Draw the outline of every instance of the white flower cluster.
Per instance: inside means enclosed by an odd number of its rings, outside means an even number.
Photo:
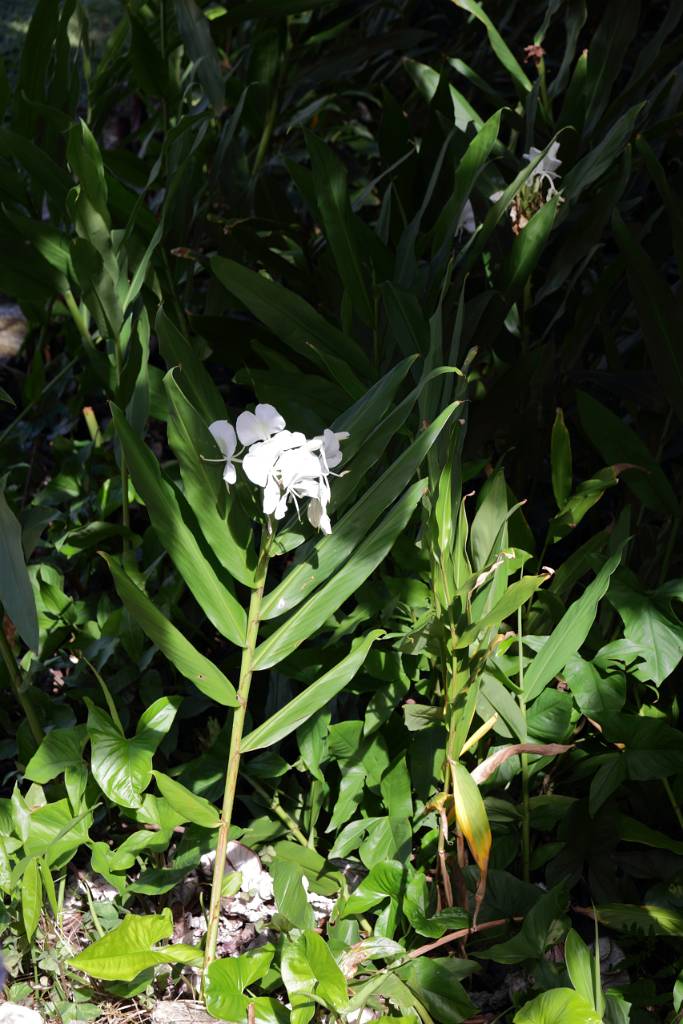
[[[223,477],[227,486],[236,482],[236,463],[241,462],[244,473],[251,482],[263,489],[263,512],[279,521],[285,517],[290,497],[299,511],[298,500],[309,499],[307,510],[309,522],[324,533],[331,533],[331,525],[327,509],[330,498],[329,477],[342,460],[340,444],[350,434],[326,429],[322,435],[307,439],[303,433],[286,430],[285,420],[271,404],[258,404],[254,412],[244,411],[236,419],[236,429],[226,420],[213,421],[209,429],[221,452],[225,463]],[[244,449],[236,456],[238,438]]]
[[[546,199],[550,198],[558,192],[555,182],[559,175],[558,170],[561,165],[562,161],[558,159],[559,143],[555,142],[550,146],[546,155],[542,158],[534,169],[526,187],[537,191],[545,184],[548,188]],[[530,164],[542,151],[532,146],[528,153],[523,154],[524,159]],[[497,202],[503,194],[502,189],[489,196],[490,202]]]
[[[554,182],[560,176],[558,172],[562,162],[558,159],[559,143],[554,141],[546,154],[537,165],[532,175],[532,185],[539,181],[540,186],[545,183],[548,187],[547,199],[558,193]],[[524,154],[524,159],[529,163],[541,154],[541,150],[535,147],[531,147],[530,151]]]

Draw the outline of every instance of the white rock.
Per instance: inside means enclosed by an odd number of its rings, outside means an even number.
[[[43,1024],[43,1019],[37,1011],[25,1006],[8,1002],[5,1002],[0,1005],[0,1024]]]

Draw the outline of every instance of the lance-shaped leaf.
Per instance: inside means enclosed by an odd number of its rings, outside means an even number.
[[[482,630],[497,627],[521,607],[549,577],[548,573],[534,576],[526,576],[510,585],[506,590],[502,598],[476,622],[464,630],[458,637],[456,643],[456,648],[460,649],[467,646],[474,641]]]
[[[217,808],[206,799],[193,793],[177,781],[158,771],[152,772],[161,793],[171,806],[183,819],[201,827],[214,829],[219,827],[219,816]]]
[[[401,383],[417,358],[417,354],[412,354],[400,362],[379,380],[359,399],[336,419],[332,425],[334,431],[348,431],[351,435],[344,443],[344,457],[349,458],[357,453],[365,444],[369,434],[383,418],[391,404]]]
[[[330,576],[350,555],[368,531],[408,484],[460,402],[454,402],[426,429],[421,432],[413,443],[370,488],[366,490],[358,502],[336,523],[332,533],[318,541],[312,555],[295,566],[281,583],[264,600],[262,618],[267,619],[282,615],[298,604]]]
[[[269,280],[231,260],[215,257],[211,261],[212,269],[223,285],[242,302],[260,320],[295,351],[327,371],[331,369],[339,372],[339,382],[353,397],[363,388],[351,368],[356,368],[364,375],[370,375],[371,371],[366,355],[358,344],[328,322],[302,298],[273,281]]]
[[[345,658],[299,694],[261,725],[251,732],[242,742],[241,749],[243,753],[265,748],[272,745],[293,732],[307,721],[337,695],[354,677],[364,662],[374,641],[384,634],[382,630],[375,630],[363,638],[355,641],[350,652]]]
[[[132,620],[137,624],[183,676],[192,682],[202,693],[223,706],[237,707],[235,688],[218,668],[195,648],[173,624],[162,614],[146,594],[130,579],[122,568],[108,555],[102,554],[112,574],[117,594],[129,612]]]
[[[178,329],[161,306],[155,320],[155,329],[159,340],[160,350],[169,369],[176,368],[175,378],[188,400],[199,413],[207,424],[215,420],[225,418],[225,408],[220,392],[191,344]]]
[[[533,87],[531,82],[517,61],[490,18],[476,0],[452,0],[455,4],[475,17],[485,26],[491,48],[502,65],[508,72],[513,80],[520,88],[522,92],[530,93]]]
[[[75,956],[67,960],[68,964],[98,979],[110,981],[131,981],[144,970],[159,964],[172,963],[191,963],[201,959],[201,950],[182,944],[173,944],[158,948],[156,944],[161,940],[171,938],[173,931],[173,920],[170,908],[165,908],[160,915],[128,915],[118,926]]]
[[[463,764],[459,762],[451,762],[454,809],[457,823],[469,847],[480,872],[475,901],[475,911],[473,921],[475,925],[479,907],[484,897],[492,842],[491,831],[484,803],[477,784]]]
[[[671,292],[666,281],[649,256],[615,211],[613,218],[613,225],[617,241],[626,261],[630,286],[649,356],[662,389],[668,398],[672,408],[679,418],[683,418],[683,354],[681,350],[679,334],[681,315],[681,296]]]
[[[572,457],[570,437],[564,419],[563,411],[558,407],[552,430],[551,439],[551,472],[553,492],[558,509],[562,510],[566,504],[572,492]]]
[[[439,376],[447,375],[458,375],[459,371],[452,367],[438,367],[423,376],[414,389],[379,422],[377,426],[365,436],[356,433],[356,445],[360,444],[358,448],[354,449],[354,433],[344,447],[345,459],[347,453],[356,452],[348,466],[344,463],[344,468],[349,468],[349,473],[336,480],[333,488],[331,505],[335,509],[343,506],[356,491],[360,480],[385,453],[390,441],[404,425],[415,404],[426,387]]]
[[[121,442],[134,486],[145,502],[153,527],[194,597],[215,627],[234,644],[243,647],[246,630],[246,614],[226,584],[221,580],[190,525],[194,516],[182,495],[163,477],[156,458],[130,428],[122,411],[112,404],[112,413],[116,429]]]
[[[197,76],[216,114],[221,114],[225,105],[225,86],[219,57],[211,33],[208,18],[194,0],[175,0],[175,11],[178,27],[188,56],[195,65]]]
[[[324,624],[327,619],[348,599],[383,560],[408,522],[418,502],[426,491],[426,480],[420,480],[409,489],[394,506],[381,524],[364,541],[345,565],[318,591],[312,595],[304,605],[297,609],[281,627],[259,645],[254,655],[254,669],[259,670],[271,667],[281,661]]]
[[[502,289],[508,302],[512,303],[525,286],[540,259],[543,249],[553,227],[559,203],[559,196],[554,196],[539,209],[515,238],[511,247],[509,255],[502,272],[503,283]]]
[[[25,562],[22,544],[22,534],[20,524],[8,505],[4,492],[0,490],[0,602],[22,638],[29,648],[37,653],[39,644],[39,629],[34,595]]]
[[[498,110],[477,132],[458,164],[454,177],[453,192],[440,214],[432,233],[432,251],[435,253],[443,247],[450,247],[466,202],[469,197],[477,178],[497,141],[503,110]]]
[[[524,678],[524,692],[527,703],[534,700],[551,680],[563,669],[571,656],[577,653],[587,636],[595,618],[598,604],[607,591],[611,577],[619,564],[626,541],[622,541],[618,548],[605,563],[579,599],[574,602],[566,612],[533,660]]]
[[[618,416],[585,392],[577,391],[577,410],[581,424],[589,441],[609,464],[627,463],[639,468],[624,473],[623,481],[647,507],[671,516],[678,516],[679,504],[676,495],[665,474],[640,436]]]
[[[311,159],[317,204],[322,220],[323,230],[333,254],[337,270],[358,314],[366,324],[371,324],[373,319],[373,307],[367,286],[368,275],[363,266],[354,230],[355,217],[349,200],[345,167],[326,144],[314,134],[305,132],[305,140]]]
[[[30,857],[27,862],[21,880],[20,890],[22,919],[27,937],[30,942],[38,926],[42,909],[42,888],[40,872],[38,861],[35,857]]]

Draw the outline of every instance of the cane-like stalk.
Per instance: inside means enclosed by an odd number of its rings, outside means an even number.
[[[220,825],[218,835],[209,909],[204,961],[204,973],[215,958],[218,932],[222,888],[228,842],[241,756],[241,745],[253,670],[253,661],[258,635],[262,602],[273,536],[268,528],[264,526],[259,557],[249,606],[245,646],[243,650],[237,694],[238,706],[234,711]]]

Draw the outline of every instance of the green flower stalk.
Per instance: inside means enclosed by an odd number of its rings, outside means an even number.
[[[258,635],[262,602],[274,533],[267,527],[263,528],[261,547],[248,612],[246,642],[242,655],[237,695],[238,704],[233,716],[221,818],[217,841],[205,946],[204,967],[205,972],[216,957],[217,936],[220,916],[222,887],[228,842],[241,757],[241,746],[253,671],[253,661]]]

